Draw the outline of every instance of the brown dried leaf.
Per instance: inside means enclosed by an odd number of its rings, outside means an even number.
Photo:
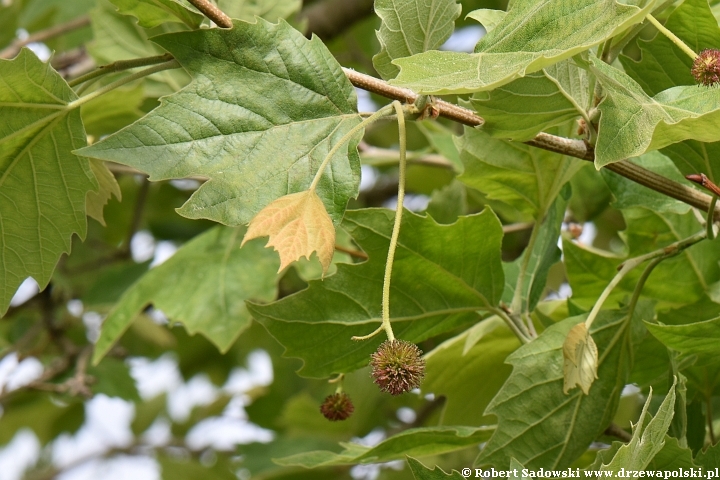
[[[584,322],[576,325],[570,330],[563,345],[564,367],[563,365],[564,379],[563,392],[566,394],[578,385],[586,396],[592,384],[597,377],[598,357],[598,349],[587,328]]]
[[[242,244],[251,239],[264,236],[269,236],[267,247],[272,246],[279,254],[281,263],[279,272],[293,262],[303,257],[310,258],[312,252],[316,252],[325,273],[331,264],[335,246],[335,231],[332,221],[319,197],[313,189],[301,192],[286,195],[275,200],[260,211],[250,222]]]

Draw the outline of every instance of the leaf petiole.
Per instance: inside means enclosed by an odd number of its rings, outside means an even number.
[[[656,19],[652,14],[648,14],[646,18],[664,35],[669,39],[676,45],[693,60],[699,55],[693,50],[684,42],[669,30]]]
[[[170,60],[140,71],[111,83],[85,96],[79,98],[67,104],[66,109],[73,109],[82,105],[108,92],[126,84],[161,71],[170,69],[179,68],[180,64],[174,59]]]
[[[154,65],[173,60],[173,56],[169,54],[118,61],[105,65],[101,66],[92,71],[73,79],[68,82],[69,87],[73,87],[108,74],[115,73],[130,69],[146,66]]]

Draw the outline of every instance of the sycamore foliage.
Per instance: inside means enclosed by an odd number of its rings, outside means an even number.
[[[692,59],[677,41],[696,51],[720,47],[718,2],[705,0],[375,0],[373,12],[360,0],[220,0],[212,3],[232,18],[232,28],[218,28],[203,14],[201,2],[183,0],[8,0],[0,2],[0,365],[0,447],[31,434],[48,453],[28,471],[28,478],[50,478],[68,468],[57,439],[75,433],[94,413],[93,401],[130,402],[132,440],[115,446],[152,465],[158,478],[347,479],[376,474],[379,480],[460,480],[463,468],[629,470],[720,468],[716,432],[720,378],[720,241],[710,215],[696,207],[710,198],[683,176],[703,174],[720,183],[720,88],[698,86],[690,72]],[[357,93],[344,67],[463,106],[484,121],[463,126],[434,114],[446,107],[428,95],[407,111],[407,208],[394,238],[399,136],[393,116],[362,126]],[[425,377],[420,389],[394,398],[377,390],[367,364],[386,333],[358,340],[381,327],[385,300],[395,337],[417,344],[424,351]],[[328,422],[319,411],[322,400],[340,389],[350,397],[355,412],[345,421]],[[18,48],[17,28],[39,35],[51,52],[49,61],[37,48]],[[26,302],[15,291],[30,277],[42,290]],[[213,424],[237,429],[229,443],[213,438]],[[41,367],[37,381],[22,383],[13,374]],[[77,453],[92,460],[115,455],[111,448]],[[481,30],[477,43],[452,52],[459,40]],[[151,361],[157,369],[149,382],[136,372]],[[394,250],[390,286],[384,299],[386,266]],[[680,40],[658,31],[648,14]],[[143,256],[142,241],[158,247]],[[369,82],[357,85],[379,94]]]

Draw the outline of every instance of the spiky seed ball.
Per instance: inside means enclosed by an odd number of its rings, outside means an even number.
[[[372,354],[370,364],[374,381],[383,391],[394,395],[398,395],[418,387],[423,380],[425,369],[425,360],[421,357],[422,352],[415,344],[402,340],[385,341],[381,344],[376,352]]]
[[[354,406],[351,400],[347,394],[342,392],[327,396],[321,405],[320,408],[321,413],[330,421],[341,421],[346,419],[354,412]]]
[[[720,50],[716,49],[705,49],[694,60],[691,72],[697,82],[707,86],[711,86],[720,83]]]

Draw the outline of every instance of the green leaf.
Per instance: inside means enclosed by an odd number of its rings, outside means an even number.
[[[103,323],[100,336],[96,344],[93,361],[96,365],[130,325],[137,314],[150,304],[161,310],[172,320],[182,323],[190,334],[201,333],[225,353],[241,332],[248,327],[251,319],[244,302],[249,299],[268,301],[275,297],[276,289],[278,260],[272,251],[263,248],[261,242],[253,241],[240,248],[245,228],[228,228],[218,226],[200,235],[186,244],[164,263],[150,270],[125,292]]]
[[[696,81],[691,74],[692,59],[663,34],[658,32],[652,40],[638,39],[638,45],[642,54],[639,63],[624,55],[620,55],[619,59],[628,74],[651,96],[674,86],[685,85],[695,85]],[[720,29],[716,20],[713,16],[707,0],[685,0],[671,13],[664,25],[696,52],[709,48],[715,48],[720,45]]]
[[[699,466],[701,466],[708,470],[714,469],[720,467],[720,443],[716,443],[715,445],[712,445],[705,449],[705,450],[698,453],[695,459],[695,463]]]
[[[405,212],[394,264],[390,296],[391,315],[395,336],[411,342],[417,342],[477,320],[476,311],[496,306],[502,294],[503,278],[500,256],[502,234],[501,225],[491,210],[485,210],[479,214],[461,218],[450,226],[439,226],[431,217],[422,217]],[[305,363],[299,372],[302,376],[321,378],[336,373],[353,371],[365,365],[383,338],[379,335],[370,340],[357,342],[350,337],[368,334],[381,323],[381,298],[383,275],[394,215],[392,211],[376,209],[347,211],[343,226],[370,258],[366,263],[352,265],[338,265],[337,273],[321,281],[311,281],[308,289],[269,305],[248,305],[252,314],[286,349],[285,356],[301,358]]]
[[[633,433],[631,441],[619,448],[613,457],[610,463],[601,467],[601,471],[610,471],[616,474],[622,469],[637,471],[643,470],[647,467],[658,452],[663,448],[667,432],[673,417],[675,398],[674,381],[673,386],[669,391],[654,417],[646,423],[645,416],[652,417],[647,411],[652,398],[651,392],[648,397],[637,424],[633,427]]]
[[[47,285],[57,262],[61,255],[70,251],[73,233],[84,239],[87,227],[86,212],[86,199],[88,192],[98,191],[98,184],[87,158],[74,155],[70,152],[87,144],[78,109],[68,106],[78,98],[73,91],[49,64],[43,63],[29,49],[23,49],[14,60],[0,60],[0,115],[4,119],[0,125],[0,277],[0,315],[4,314],[15,291],[25,278],[32,276],[43,289]]]
[[[591,69],[607,93],[599,106],[601,116],[595,152],[595,164],[598,169],[603,166],[689,139],[711,142],[720,140],[720,90],[698,86],[679,86],[661,92],[650,98],[637,83],[627,75],[597,59],[591,59]]]
[[[681,325],[664,325],[645,322],[648,329],[655,337],[668,347],[679,352],[700,355],[716,356],[720,348],[718,344],[717,339],[720,333],[720,317],[709,320]]]
[[[437,455],[458,450],[475,445],[487,440],[494,427],[481,427],[477,428],[461,426],[451,427],[432,427],[408,429],[385,440],[374,447],[369,447],[351,443],[343,443],[344,450],[339,453],[327,451],[317,451],[297,454],[274,460],[277,464],[285,466],[301,466],[307,468],[314,468],[332,465],[343,465],[377,463],[381,463],[404,458],[406,456],[419,456]]]
[[[103,209],[113,195],[117,200],[121,200],[121,193],[120,188],[114,176],[102,162],[96,159],[90,158],[90,167],[97,180],[99,187],[99,191],[88,191],[86,198],[86,214],[104,226],[106,225],[103,215]]]
[[[218,0],[218,4],[221,10],[226,13],[229,17],[247,21],[254,22],[256,16],[260,17],[271,22],[276,22],[280,19],[287,19],[293,14],[299,11],[302,5],[302,0]]]
[[[111,358],[107,358],[95,366],[89,366],[87,373],[96,379],[96,383],[92,384],[92,390],[94,394],[104,394],[110,397],[118,397],[129,401],[140,402],[140,397],[133,378],[130,374],[129,366],[121,360]]]
[[[485,121],[482,129],[494,137],[504,138],[520,141],[529,140],[539,132],[553,126],[560,125],[583,114],[587,101],[587,74],[570,60],[566,60],[497,88],[489,92],[477,92],[471,99],[472,106]]]
[[[1,49],[9,45],[16,36],[16,34],[18,23],[18,13],[21,7],[20,2],[12,2],[8,4],[4,3],[0,4],[0,49]]]
[[[456,222],[459,216],[467,213],[467,197],[466,188],[462,183],[454,179],[451,183],[439,190],[434,191],[432,195],[426,211],[431,216],[439,223],[444,224],[450,224]]]
[[[117,8],[119,13],[136,17],[139,25],[145,28],[152,28],[167,22],[176,22],[183,23],[193,29],[198,28],[205,18],[198,10],[188,3],[181,0],[110,0]]]
[[[466,184],[483,192],[491,199],[502,201],[537,218],[543,217],[563,186],[583,164],[579,160],[525,145],[493,138],[481,130],[465,127],[464,135],[457,142],[465,169],[459,179]]]
[[[424,393],[429,392],[446,397],[441,418],[441,425],[467,425],[476,426],[494,423],[493,416],[483,415],[486,407],[511,373],[511,367],[504,363],[505,358],[520,346],[518,339],[498,317],[492,317],[481,322],[457,336],[447,340],[426,355],[426,374],[421,388]],[[478,381],[482,383],[482,388],[478,388]],[[455,372],[450,376],[447,372]]]
[[[677,438],[665,436],[663,447],[654,457],[647,467],[647,470],[663,471],[698,468],[693,461],[692,452],[689,448],[680,446]]]
[[[430,469],[414,458],[410,456],[407,456],[407,462],[416,480],[464,480],[464,477],[454,469],[450,474],[444,472],[440,467],[436,466]]]
[[[670,157],[683,175],[703,173],[713,182],[720,185],[720,164],[717,160],[720,156],[720,142],[708,143],[704,143],[692,140],[686,140],[686,141],[670,145],[662,149],[662,153]]]
[[[456,132],[445,126],[441,122],[426,121],[414,123],[423,135],[424,135],[428,142],[437,152],[445,157],[452,165],[455,172],[462,173],[463,167],[462,163],[460,159],[459,153],[454,141],[454,137]]]
[[[613,37],[634,24],[641,22],[653,7],[655,2],[650,0],[643,8],[621,4],[613,0],[541,0],[541,1],[515,1],[507,14],[477,45],[473,54],[432,51],[394,60],[394,64],[400,66],[400,75],[390,83],[412,89],[420,93],[435,94],[466,93],[493,89],[580,53]]]
[[[189,218],[206,218],[231,226],[248,223],[266,204],[286,194],[306,190],[327,153],[348,131],[359,123],[354,90],[337,63],[318,38],[308,40],[286,23],[272,24],[259,19],[255,25],[237,21],[233,29],[210,29],[159,36],[153,40],[168,50],[193,75],[193,81],[179,93],[161,99],[161,106],[134,124],[84,150],[84,154],[129,165],[149,174],[152,181],[200,175],[210,177],[177,212]],[[359,180],[359,161],[356,146],[363,132],[359,132],[346,148],[340,148],[323,175],[317,191],[334,222],[339,223],[349,198],[357,195]]]
[[[395,77],[399,71],[398,67],[392,64],[392,60],[436,49],[442,45],[454,31],[454,22],[459,17],[462,7],[454,0],[413,0],[409,1],[387,0],[376,0],[374,6],[375,12],[381,20],[380,30],[375,31],[382,50],[372,58],[375,68],[382,78],[387,80]]]
[[[568,395],[563,395],[563,363],[562,346],[570,329],[580,321],[584,321],[587,315],[570,318],[549,327],[537,339],[523,346],[508,357],[507,362],[514,366],[512,374],[488,407],[487,412],[498,416],[498,428],[475,462],[480,465],[490,464],[501,469],[507,469],[513,457],[530,469],[541,467],[557,470],[568,467],[607,426],[613,417],[620,393],[626,381],[629,359],[627,318],[623,311],[602,311],[592,325],[591,333],[599,349],[598,379],[594,382],[586,396],[577,388]]]
[[[486,9],[478,9],[468,13],[465,18],[471,18],[482,24],[485,30],[486,34],[491,32],[496,27],[500,24],[507,14],[507,12],[502,10]]]
[[[176,30],[179,26],[174,23],[166,23],[150,31],[145,30],[137,24],[133,18],[118,13],[113,5],[105,0],[100,0],[95,8],[90,11],[90,15],[94,38],[92,42],[88,43],[87,48],[95,63],[99,65],[107,64],[120,60],[125,60],[151,56],[162,55],[165,51],[148,41],[149,36]],[[187,84],[189,78],[186,72],[181,69],[174,69],[160,72],[144,79],[142,83],[146,97],[158,97],[174,93]]]

